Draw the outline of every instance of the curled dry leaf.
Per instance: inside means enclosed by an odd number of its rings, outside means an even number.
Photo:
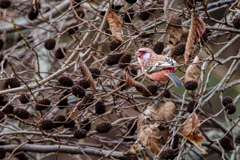
[[[137,89],[136,90],[140,92],[150,96],[152,95],[150,91],[148,90],[146,86],[145,86],[141,83],[134,80],[133,80],[129,74],[128,70],[128,66],[126,69],[125,67],[126,77],[126,85],[133,86]]]
[[[238,5],[240,5],[240,0],[238,0]]]
[[[181,19],[173,12],[169,12],[167,13],[167,17],[166,21],[168,25],[167,26],[166,30],[166,34],[168,38],[169,44],[170,42],[170,47],[172,47],[181,42],[183,30],[182,25]]]
[[[120,19],[116,13],[114,12],[112,12],[108,14],[107,17],[108,22],[110,27],[110,30],[116,41],[121,42],[125,41],[122,39],[122,35],[121,31],[122,27],[122,23]]]
[[[207,152],[201,148],[201,145],[204,139],[203,138],[201,134],[200,133],[196,133],[197,131],[197,130],[199,123],[198,117],[197,117],[196,113],[193,113],[192,116],[192,118],[188,119],[185,124],[183,130],[184,137],[188,140],[203,154],[207,154]]]
[[[75,67],[75,71],[76,71],[80,70],[82,74],[86,79],[86,80],[90,85],[93,89],[95,91],[96,91],[96,87],[91,73],[89,69],[86,65],[85,63],[80,56],[81,55],[79,55],[76,60]]]
[[[197,55],[194,59],[193,63],[189,65],[189,66],[186,71],[185,76],[185,80],[184,78],[185,83],[190,80],[194,80],[198,82],[199,78],[200,78],[201,70],[201,63],[198,56]]]
[[[185,63],[186,65],[188,61],[191,54],[193,54],[194,50],[194,47],[200,39],[202,35],[205,31],[206,27],[205,23],[203,22],[198,14],[192,14],[190,30],[189,33],[186,45],[185,53],[184,54]]]
[[[33,0],[32,2],[32,6],[35,13],[37,10],[37,0]]]
[[[173,102],[167,101],[167,102],[163,104],[158,108],[156,109],[151,106],[148,106],[146,110],[139,116],[138,125],[138,129],[139,133],[138,136],[138,140],[141,141],[142,145],[156,155],[160,152],[161,148],[161,145],[165,144],[169,135],[169,130],[166,122],[170,121],[174,118],[174,114],[176,110],[176,106]],[[135,149],[139,151],[140,148]]]

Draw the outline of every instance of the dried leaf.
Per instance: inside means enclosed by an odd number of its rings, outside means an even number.
[[[145,126],[140,128],[138,136],[138,138],[141,142],[144,147],[150,150],[152,150],[150,151],[156,155],[160,152],[162,143],[161,134],[158,130],[158,128],[156,126],[152,125],[147,125]]]
[[[75,66],[74,70],[75,68],[75,72],[76,71],[80,70],[82,74],[86,79],[86,80],[90,85],[93,89],[95,91],[96,91],[96,87],[91,73],[89,69],[84,62],[80,56],[81,55],[79,55],[76,60]]]
[[[126,74],[126,85],[133,86],[137,89],[136,90],[140,92],[150,96],[152,95],[150,91],[148,90],[146,86],[143,85],[143,84],[132,79],[128,72],[128,66],[125,70]]]
[[[194,47],[200,39],[202,35],[205,31],[206,27],[205,23],[203,22],[198,14],[193,14],[191,20],[191,24],[189,33],[186,45],[185,53],[184,55],[185,63],[186,65],[188,61],[190,56],[194,51]]]
[[[197,132],[198,124],[199,126],[199,121],[197,116],[196,113],[193,113],[192,116],[192,118],[188,119],[184,126],[183,131],[184,137],[192,143],[193,143],[196,148],[203,154],[207,154],[207,152],[201,148],[201,145],[204,139],[203,138],[201,134],[199,133],[195,133]]]
[[[238,5],[240,5],[240,0],[238,0]]]
[[[196,56],[192,64],[190,64],[186,71],[185,76],[185,80],[184,78],[185,83],[190,80],[194,80],[198,82],[199,78],[200,78],[201,70],[201,64],[199,59],[198,56]]]
[[[156,109],[151,106],[148,106],[146,110],[139,116],[138,123],[138,131],[139,129],[138,139],[140,140],[144,147],[148,148],[152,152],[156,155],[160,152],[161,148],[161,145],[165,144],[169,135],[169,131],[168,126],[165,126],[166,122],[170,121],[174,118],[174,114],[176,110],[176,106],[173,102],[167,101],[166,103],[161,105],[160,107]]]
[[[166,21],[168,25],[166,29],[166,34],[168,38],[169,43],[172,44],[169,46],[174,46],[180,42],[181,42],[182,34],[183,31],[181,19],[173,12],[169,12],[167,13],[167,17]]]
[[[120,19],[116,13],[114,12],[112,12],[108,14],[107,17],[110,28],[110,32],[111,30],[113,37],[114,35],[115,40],[119,42],[123,42],[124,40],[122,39],[122,35],[121,31],[122,27],[122,23]]]

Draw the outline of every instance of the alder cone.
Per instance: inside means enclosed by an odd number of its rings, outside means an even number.
[[[150,17],[151,13],[150,15],[149,11],[143,11],[145,12],[141,12],[139,16],[139,18],[143,21],[145,21]]]
[[[185,52],[186,43],[180,43],[176,45],[173,49],[172,54],[176,56],[179,56],[184,54]]]
[[[78,98],[84,97],[85,96],[85,92],[84,88],[78,85],[76,85],[72,87],[72,94]]]
[[[61,59],[64,58],[64,53],[66,53],[66,48],[65,47],[61,47],[59,48],[55,51],[55,55],[53,56],[57,59]]]
[[[46,40],[44,44],[44,47],[48,50],[53,50],[54,49],[56,44],[56,40],[52,38],[50,38]]]
[[[35,105],[36,110],[43,110],[47,108],[48,108],[48,107],[51,103],[52,102],[48,99],[44,98],[42,99],[37,101],[36,107]]]
[[[231,97],[227,96],[223,98],[222,103],[224,106],[229,105],[227,104],[233,103],[233,99]]]
[[[110,46],[109,46],[111,51],[113,51],[121,45],[121,44],[122,43],[115,40],[114,40],[110,42]]]
[[[118,63],[120,59],[123,55],[122,52],[121,54],[117,54],[109,55],[106,60],[107,61],[105,61],[107,65],[113,65],[118,64]]]
[[[23,104],[24,104],[28,103],[30,99],[30,95],[29,95],[25,93],[21,94],[19,97],[19,101]]]
[[[233,24],[234,28],[239,29],[240,29],[240,16],[236,17],[233,19]]]
[[[133,18],[134,14],[134,10],[133,9],[129,9],[127,10],[128,14],[126,12],[124,15],[123,20],[128,23],[131,23],[131,21]]]
[[[227,114],[234,114],[236,111],[236,106],[232,103],[230,103],[226,105],[225,110]]]
[[[75,125],[76,124],[75,121],[70,118],[68,118],[67,122],[64,123],[64,128],[73,128]]]
[[[104,114],[106,111],[106,107],[102,101],[100,101],[96,103],[95,106],[95,110],[96,114],[101,115],[99,114]]]
[[[53,128],[53,124],[52,120],[48,119],[45,119],[41,121],[39,125],[39,128],[43,130],[49,130]]]
[[[238,134],[235,138],[235,142],[238,146],[240,143],[240,134]]]
[[[54,121],[53,126],[56,128],[61,126],[65,123],[62,123],[66,120],[65,116],[61,115],[58,115],[58,116],[54,118]]]
[[[97,68],[89,68],[90,73],[91,72],[93,79],[94,79],[98,78],[101,73],[101,71]]]
[[[84,88],[85,89],[89,88],[90,86],[90,85],[86,79],[84,78],[80,79],[77,83],[77,85],[78,85]]]
[[[76,130],[74,133],[74,136],[75,138],[80,139],[85,138],[87,134],[87,131],[84,129],[78,129],[80,130]]]
[[[26,110],[22,108],[16,108],[13,110],[13,114],[17,116],[22,119],[28,119],[30,116],[29,112]]]
[[[6,105],[2,111],[3,113],[8,114],[13,114],[14,107],[10,104],[7,105],[7,107]]]
[[[9,0],[0,0],[0,8],[5,9],[9,8],[11,5],[11,1]]]
[[[81,128],[87,130],[85,131],[89,132],[91,128],[91,123],[89,119],[86,119],[82,121],[80,126]]]
[[[119,68],[121,68],[122,69],[127,67],[131,61],[131,57],[132,58],[130,54],[126,54],[122,56],[119,61]]]
[[[29,21],[30,19],[31,21],[36,19],[38,16],[39,12],[32,9],[31,9],[28,14]]]
[[[9,85],[11,89],[12,88],[20,87],[20,82],[15,78],[10,78],[6,80],[5,83],[5,88],[8,88]]]
[[[154,45],[153,50],[156,54],[161,54],[162,53],[164,49],[164,45],[163,42],[158,42]]]
[[[224,150],[229,151],[229,150],[233,150],[233,144],[232,140],[228,137],[223,137],[220,141],[219,140],[220,144]]]
[[[175,157],[175,151],[173,149],[169,148],[165,149],[164,149],[160,155],[160,158],[163,159],[174,159]]]
[[[71,78],[64,76],[62,76],[58,78],[58,82],[62,85],[66,87],[70,87],[73,86],[73,80]]]
[[[112,127],[111,123],[110,123],[106,121],[101,121],[103,122],[99,122],[96,126],[95,130],[100,133],[106,133],[110,131]]]

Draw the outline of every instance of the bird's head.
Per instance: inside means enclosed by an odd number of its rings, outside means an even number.
[[[141,48],[135,53],[138,58],[139,63],[143,65],[152,57],[152,55],[156,54],[153,52],[155,51],[150,50],[152,49],[146,48]]]

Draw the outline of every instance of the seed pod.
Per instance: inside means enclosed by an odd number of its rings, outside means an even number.
[[[156,85],[148,85],[147,88],[149,92],[153,95],[155,95],[158,89],[158,86]],[[143,93],[143,96],[147,97],[151,95],[146,94],[148,93]]]
[[[171,98],[171,94],[169,90],[165,90],[163,93],[163,96],[166,98]]]
[[[102,114],[104,114],[106,111],[106,107],[102,101],[100,101],[96,103],[95,106],[95,113],[99,115]]]
[[[80,126],[83,130],[84,128],[88,133],[90,131],[91,127],[91,123],[89,119],[84,119],[86,120],[83,120]]]
[[[110,131],[112,127],[111,123],[110,123],[106,121],[101,121],[103,122],[99,122],[96,126],[95,130],[99,133],[106,133]]]
[[[65,116],[61,115],[58,115],[58,116],[54,118],[54,123],[53,124],[54,128],[56,128],[61,126],[65,123],[62,123],[66,120]]]
[[[28,12],[28,17],[30,21],[31,19],[31,21],[36,19],[38,17],[39,11],[36,11],[32,9]]]
[[[44,47],[48,50],[53,50],[54,49],[56,44],[56,40],[52,38],[48,38],[50,39],[45,40]]]
[[[5,9],[9,8],[11,5],[11,1],[9,0],[0,0],[0,8]]]
[[[119,63],[119,68],[122,68],[123,69],[127,67],[131,61],[131,55],[129,54],[125,54],[120,58]]]
[[[64,76],[62,76],[58,78],[58,82],[62,85],[66,87],[70,87],[73,86],[73,82],[71,78]]]
[[[78,30],[79,29],[76,23],[72,23],[69,27],[69,30],[68,28],[67,33],[71,35],[76,33]]]
[[[226,105],[225,110],[227,114],[234,114],[236,111],[236,106],[232,103],[230,103]]]
[[[76,123],[75,122],[75,121],[70,118],[69,117],[66,123],[65,121],[64,128],[70,128],[74,127]]]
[[[84,88],[85,89],[89,88],[90,86],[90,85],[86,79],[84,78],[81,79],[75,84],[78,85]]]
[[[229,105],[227,104],[233,103],[233,99],[231,97],[227,96],[223,98],[222,103],[224,106]]]
[[[113,65],[118,64],[118,63],[120,59],[123,55],[122,53],[120,54],[115,54],[109,55],[107,59],[106,60],[106,64],[109,65]]]
[[[10,78],[6,80],[5,83],[5,88],[8,88],[9,85],[11,89],[12,88],[20,87],[20,82],[15,78]]]
[[[240,134],[239,134],[235,137],[235,141],[236,145],[239,145],[240,143]]]
[[[231,139],[227,137],[223,137],[219,142],[220,142],[220,144],[224,150],[229,151],[229,150],[233,150],[233,143]]]
[[[239,29],[240,29],[240,16],[238,16],[234,18],[232,23],[233,23],[234,28]]]
[[[175,135],[174,138],[173,142],[172,149],[176,150],[178,147],[179,140],[179,136],[177,135]]]
[[[80,98],[85,96],[85,90],[83,89],[84,88],[78,85],[76,85],[72,87],[72,94],[77,97]]]
[[[92,98],[94,98],[93,94],[88,94],[84,96],[81,102],[78,107],[79,111],[80,110],[84,109],[91,105],[94,99]]]
[[[66,48],[65,47],[61,47],[59,48],[55,51],[55,55],[53,56],[57,59],[61,59],[64,58],[64,53],[66,53]]]
[[[97,68],[89,68],[90,73],[91,72],[93,79],[94,79],[98,78],[101,73],[101,71]]]
[[[14,108],[13,113],[15,115],[22,119],[28,119],[30,116],[29,112],[26,110],[22,108]]]
[[[187,106],[187,111],[190,113],[192,113],[195,108],[198,104],[198,102],[196,101],[190,101],[188,105]]]
[[[30,99],[30,95],[29,95],[25,93],[21,94],[19,97],[19,101],[23,104],[24,104],[28,103]]]
[[[121,44],[122,43],[115,40],[114,40],[110,42],[110,46],[109,46],[111,51],[113,51],[121,45]]]
[[[49,130],[53,128],[53,123],[51,119],[45,119],[41,121],[39,125],[39,128],[43,130]]]
[[[165,149],[161,152],[160,157],[162,159],[174,159],[175,157],[175,151],[174,150],[170,148],[167,148]]]
[[[133,18],[134,14],[134,10],[133,9],[129,9],[127,10],[128,14],[126,12],[124,15],[123,20],[128,23],[131,23],[131,21]]]
[[[173,48],[172,53],[173,55],[178,56],[183,55],[185,52],[186,43],[180,43],[178,44]]]
[[[161,54],[162,53],[164,49],[164,45],[163,42],[157,42],[154,46],[153,51],[157,54]]]
[[[58,103],[58,107],[59,109],[64,109],[66,107],[59,107],[60,106],[67,106],[68,104],[68,99],[66,98],[62,100]],[[65,96],[60,96],[59,100],[63,98]]]
[[[184,83],[186,84],[184,85],[187,90],[193,90],[197,89],[198,85],[198,82],[194,80],[190,80]]]
[[[51,103],[52,102],[48,99],[44,98],[42,99],[37,101],[36,107],[35,105],[36,110],[43,110],[47,108],[48,108],[48,107]]]
[[[150,16],[151,15],[149,11],[143,11],[145,12],[141,12],[139,16],[139,17],[142,21],[146,21]]]
[[[76,130],[74,133],[74,136],[75,138],[80,139],[85,138],[87,134],[87,131],[84,129],[78,129],[80,130]]]
[[[2,111],[3,113],[8,114],[13,114],[14,107],[10,104],[7,105],[7,107],[6,105]]]

